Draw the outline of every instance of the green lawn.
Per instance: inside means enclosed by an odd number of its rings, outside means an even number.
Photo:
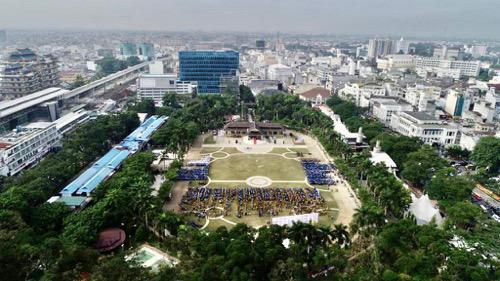
[[[270,178],[271,180],[296,181],[304,180],[305,174],[299,162],[294,160],[284,158],[280,156],[264,154],[235,154],[227,158],[214,161],[211,165],[209,175],[212,180],[245,180],[250,177],[255,176],[264,176]]]
[[[330,192],[320,192],[321,196],[323,197],[327,204],[328,208],[338,208],[338,206],[334,198],[332,193]]]
[[[327,213],[328,214],[322,215],[320,215],[318,223],[320,225],[333,225],[335,222],[338,216],[338,214],[339,212],[335,210],[332,210]]]
[[[202,154],[206,154],[215,152],[221,149],[220,147],[202,147],[201,151],[199,152]]]
[[[216,143],[216,139],[215,136],[211,135],[205,138],[203,143],[206,144],[214,144]]]
[[[296,158],[300,157],[296,154],[298,153],[292,152],[287,152],[289,153],[285,153],[282,155],[288,158]]]
[[[309,150],[306,148],[290,148],[291,151],[296,152],[307,154],[309,153]]]
[[[216,152],[212,154],[213,157],[218,158],[222,158],[226,156],[228,154],[221,152]]]
[[[243,153],[240,151],[235,147],[225,147],[222,151],[226,152],[230,154]]]
[[[291,152],[286,148],[283,148],[277,147],[279,148],[273,148],[271,152],[269,153],[281,154],[287,153]]]
[[[250,187],[244,182],[240,182],[242,183],[236,182],[212,182],[206,187],[213,188],[233,188]],[[267,187],[268,188],[306,188],[310,187],[307,184],[303,183],[274,183]],[[194,186],[196,185],[191,185]]]

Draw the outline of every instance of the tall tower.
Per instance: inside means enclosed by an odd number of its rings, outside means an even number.
[[[275,46],[277,54],[279,55],[283,52],[285,48],[284,49],[284,45],[281,41],[280,37],[280,33],[279,32],[277,33],[276,48]]]

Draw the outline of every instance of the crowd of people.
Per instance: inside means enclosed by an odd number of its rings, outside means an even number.
[[[335,170],[333,164],[321,164],[318,160],[314,159],[304,159],[300,161],[305,171],[309,184],[328,185],[332,185],[336,183],[332,178],[331,173]]]
[[[251,187],[233,188],[220,188],[190,187],[182,199],[180,204],[180,208],[183,213],[189,213],[197,215],[199,217],[206,217],[209,211],[215,209],[222,209],[225,216],[229,215],[232,211],[236,211],[236,216],[239,218],[250,215],[256,214],[260,217],[267,215],[273,216],[284,215],[292,215],[315,212],[321,212],[326,209],[326,203],[316,188],[255,188]]]
[[[202,167],[198,168],[183,168],[179,169],[177,177],[177,180],[186,181],[199,180],[204,181],[208,179],[208,167]]]

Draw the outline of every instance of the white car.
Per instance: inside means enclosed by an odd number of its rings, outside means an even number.
[[[500,217],[498,215],[494,214],[493,213],[492,217],[495,221],[500,222]]]

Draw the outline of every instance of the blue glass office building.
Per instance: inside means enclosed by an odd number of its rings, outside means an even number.
[[[154,45],[151,43],[141,43],[137,45],[139,55],[144,57],[148,59],[146,60],[152,60],[154,57],[155,56],[154,51]]]
[[[179,79],[182,81],[196,81],[198,84],[198,93],[221,93],[221,86],[220,88],[221,77],[235,76],[239,68],[239,53],[235,51],[179,51]]]

